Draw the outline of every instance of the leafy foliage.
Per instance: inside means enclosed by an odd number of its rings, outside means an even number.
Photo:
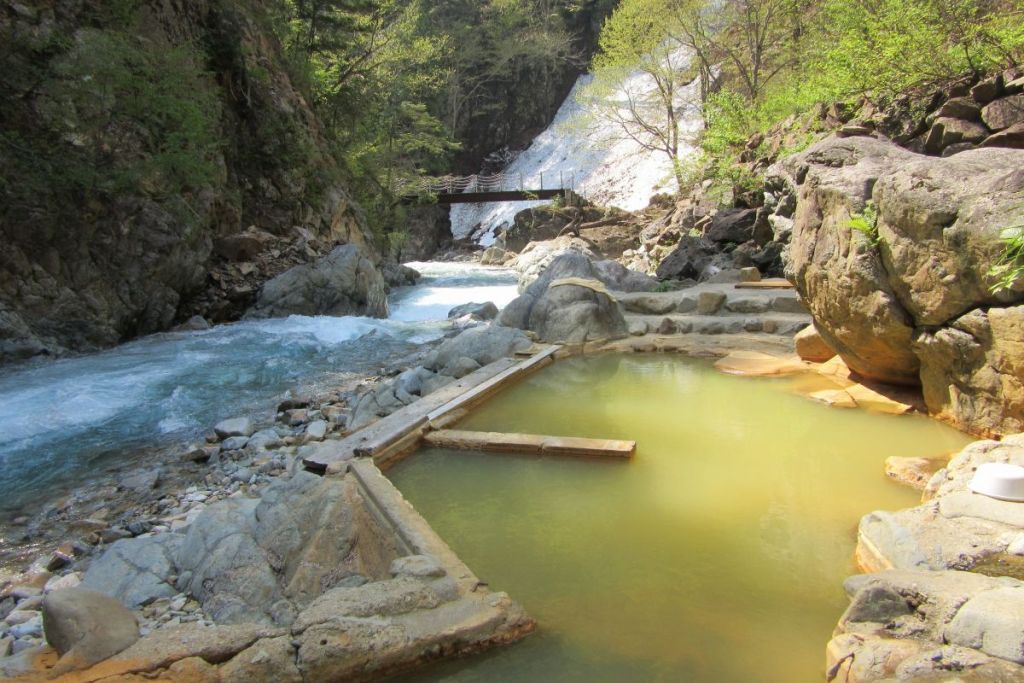
[[[866,237],[871,246],[878,246],[880,242],[880,237],[877,222],[878,220],[877,209],[872,201],[868,201],[865,206],[862,212],[852,214],[848,222],[848,227],[853,230],[862,234]]]
[[[996,262],[987,274],[995,280],[990,289],[995,293],[1010,289],[1016,286],[1024,275],[1024,224],[1004,229],[1000,234],[1000,238],[1003,244],[1003,249]]]

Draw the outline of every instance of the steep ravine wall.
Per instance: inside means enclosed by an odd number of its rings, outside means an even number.
[[[96,0],[0,0],[0,83],[5,95],[0,119],[0,362],[45,353],[97,349],[166,328],[195,313],[221,321],[238,317],[255,299],[259,284],[287,268],[318,257],[340,242],[364,245],[376,260],[364,219],[346,193],[316,117],[284,67],[284,57],[259,0],[217,0],[100,2]]]

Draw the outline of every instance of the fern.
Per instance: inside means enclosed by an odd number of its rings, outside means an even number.
[[[873,202],[869,200],[866,204],[862,212],[852,214],[847,224],[850,229],[862,233],[868,240],[872,247],[877,247],[880,243],[881,239],[878,230],[877,220],[878,220],[877,210]]]

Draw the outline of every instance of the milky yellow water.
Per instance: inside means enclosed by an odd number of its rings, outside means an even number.
[[[482,580],[517,599],[538,622],[538,631],[522,642],[482,656],[437,666],[409,680],[489,681],[651,681],[795,683],[824,680],[824,647],[847,602],[840,584],[852,571],[855,528],[861,516],[874,509],[896,509],[917,504],[918,494],[886,480],[882,465],[888,455],[935,456],[957,450],[970,439],[953,429],[923,417],[889,416],[826,407],[787,392],[788,380],[739,378],[720,374],[704,361],[665,355],[608,355],[560,361],[488,402],[458,427],[469,429],[631,439],[639,444],[634,460],[625,463],[423,449],[388,472],[400,490]]]

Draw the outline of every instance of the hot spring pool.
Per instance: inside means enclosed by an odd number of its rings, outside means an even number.
[[[716,372],[707,361],[664,355],[606,355],[562,360],[488,402],[458,426],[467,429],[631,439],[639,444],[633,462],[546,458],[423,449],[387,472],[399,489],[482,580],[517,599],[538,622],[538,631],[522,642],[479,657],[438,665],[406,680],[497,681],[652,681],[794,683],[824,680],[824,647],[847,602],[840,584],[854,570],[852,559],[857,522],[868,511],[916,505],[919,495],[885,479],[882,462],[890,455],[934,456],[958,450],[971,438],[927,417],[882,415],[826,407],[788,392],[789,380],[738,378]]]

